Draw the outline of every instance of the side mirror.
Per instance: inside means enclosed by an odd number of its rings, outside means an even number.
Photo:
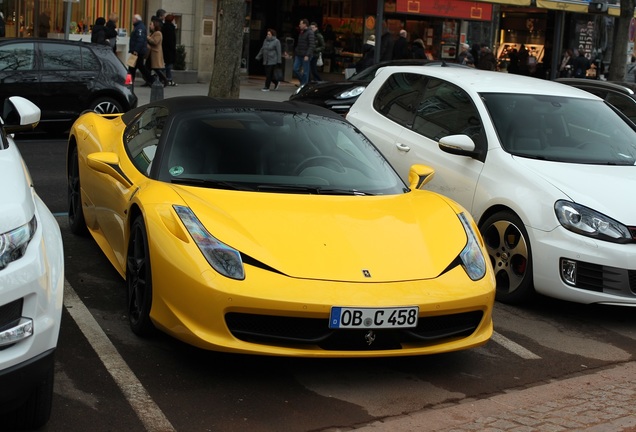
[[[87,155],[87,165],[92,169],[96,171],[110,176],[128,187],[132,186],[132,182],[124,176],[119,168],[120,160],[116,153],[110,152],[98,152]]]
[[[435,172],[434,169],[428,166],[419,164],[414,164],[410,169],[408,178],[409,182],[410,189],[420,189],[426,184],[432,180]]]
[[[2,110],[2,126],[7,134],[25,131],[30,131],[34,129],[40,121],[41,111],[34,103],[25,98],[17,96],[13,96],[5,99]]]
[[[440,139],[438,144],[440,149],[444,152],[457,155],[468,156],[473,156],[476,154],[474,141],[470,137],[466,135],[450,135]]]

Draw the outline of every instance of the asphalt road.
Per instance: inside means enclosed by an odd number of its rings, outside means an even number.
[[[55,390],[53,412],[45,431],[170,431],[289,431],[348,430],[369,424],[376,420],[488,396],[595,371],[608,366],[633,360],[636,352],[636,320],[632,308],[576,305],[545,298],[523,308],[497,304],[495,308],[495,337],[484,347],[448,354],[420,357],[359,360],[324,360],[233,355],[198,350],[161,334],[151,339],[139,339],[130,332],[125,314],[125,285],[90,237],[75,237],[68,231],[66,216],[65,140],[42,137],[18,140],[18,145],[31,172],[36,189],[58,218],[65,241],[67,293],[56,363]]]

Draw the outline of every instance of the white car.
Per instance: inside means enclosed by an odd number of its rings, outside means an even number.
[[[31,130],[40,120],[40,109],[29,101],[20,97],[11,97],[5,101],[1,112],[2,122],[0,136],[0,417],[1,430],[37,429],[49,420],[53,393],[54,355],[59,335],[63,302],[64,276],[64,261],[62,239],[58,223],[34,190],[30,175],[11,134],[25,130]]]
[[[497,280],[497,300],[517,304],[528,300],[535,292],[574,302],[636,306],[636,201],[632,198],[636,190],[636,132],[623,115],[594,95],[563,84],[509,74],[460,68],[427,68],[403,66],[382,68],[350,110],[347,119],[359,128],[382,152],[405,180],[412,164],[423,163],[435,169],[435,178],[427,184],[427,188],[448,196],[468,209],[477,221],[486,243]]]

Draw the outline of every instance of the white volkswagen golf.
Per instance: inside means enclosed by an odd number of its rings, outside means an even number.
[[[64,261],[62,240],[58,223],[34,190],[30,175],[11,134],[35,127],[40,119],[40,109],[22,97],[12,97],[4,101],[1,114],[0,149],[0,430],[36,429],[46,423],[50,415],[53,392],[54,356],[59,334],[63,301],[64,275]]]
[[[427,68],[403,66],[382,68],[346,116],[381,150],[405,181],[411,164],[422,163],[435,168],[435,177],[426,186],[453,199],[469,210],[479,223],[497,277],[497,300],[510,303],[524,302],[536,292],[574,302],[636,306],[636,202],[633,198],[636,190],[636,132],[624,116],[602,100],[584,91],[558,83],[515,75],[464,68],[436,67]]]

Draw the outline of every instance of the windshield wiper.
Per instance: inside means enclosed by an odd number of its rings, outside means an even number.
[[[202,186],[230,190],[234,190],[253,191],[255,188],[244,186],[246,185],[240,183],[223,181],[217,180],[206,179],[192,178],[181,178],[173,177],[171,180],[172,183],[185,185]]]
[[[353,189],[348,189],[326,188],[319,186],[288,185],[284,184],[278,185],[274,184],[267,185],[260,185],[255,188],[259,191],[276,192],[302,193],[332,195],[358,195],[362,196],[367,195],[374,195],[374,194]]]

